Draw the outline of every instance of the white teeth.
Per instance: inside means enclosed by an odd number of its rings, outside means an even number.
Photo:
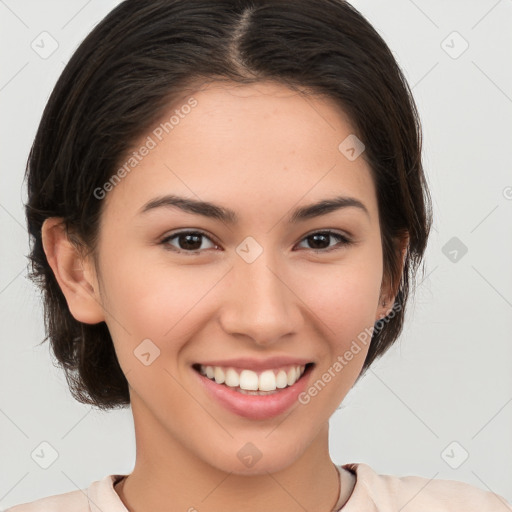
[[[257,380],[257,388],[261,391],[272,391],[276,389],[276,376],[272,370],[264,370],[261,374]],[[241,386],[239,386],[243,389],[248,389]]]
[[[229,367],[225,373],[225,384],[230,387],[238,387],[239,385],[239,377],[237,373],[234,369],[230,368]]]
[[[225,375],[223,370],[219,367],[215,367],[214,372],[214,377],[217,384],[221,384],[225,382]]]
[[[276,387],[279,388],[283,388],[287,387],[288,383],[288,377],[286,372],[284,371],[279,371],[276,377]]]
[[[288,385],[291,385],[298,380],[298,379],[302,373],[303,369],[302,372],[299,366],[299,368],[291,367],[293,368],[290,368],[287,374],[287,381]]]
[[[206,366],[201,365],[200,370],[201,374],[206,375],[209,379],[214,380],[218,384],[224,384],[229,387],[250,391],[273,391],[287,387],[292,385],[301,377],[305,370],[305,365],[299,366],[292,366],[286,371],[285,369],[273,370],[269,369],[264,371],[259,374],[251,370],[245,369],[240,372],[231,367],[226,369],[219,367]]]
[[[254,390],[254,391],[258,390],[259,380],[257,373],[250,370],[242,370],[239,377],[239,385],[241,389],[250,390]]]

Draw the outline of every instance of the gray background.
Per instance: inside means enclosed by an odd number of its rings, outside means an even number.
[[[413,89],[424,128],[424,162],[434,202],[434,227],[427,251],[425,277],[419,276],[417,294],[409,306],[404,332],[389,353],[379,360],[351,392],[331,420],[331,454],[335,463],[366,462],[379,473],[459,480],[496,492],[512,502],[512,174],[511,170],[512,112],[512,2],[508,0],[456,1],[396,0],[384,2],[352,1],[387,41]],[[45,337],[38,291],[26,277],[28,241],[22,204],[26,197],[23,180],[26,159],[46,101],[67,60],[88,32],[119,2],[112,0],[22,1],[0,0],[0,159],[1,163],[0,212],[0,316],[2,339],[0,365],[0,508],[84,487],[108,474],[130,472],[134,463],[134,434],[130,410],[101,413],[71,399],[63,373],[52,366],[47,344],[36,346]],[[59,45],[49,57],[39,53],[52,50],[50,36],[39,36],[45,30]],[[52,463],[53,450],[42,442],[50,443],[58,456]]]

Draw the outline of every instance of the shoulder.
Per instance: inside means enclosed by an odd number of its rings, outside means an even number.
[[[89,512],[95,508],[89,505],[94,505],[104,512],[126,512],[126,508],[123,505],[113,486],[119,475],[107,475],[102,479],[91,483],[89,487],[85,489],[80,489],[61,494],[44,497],[31,502],[19,504],[5,510],[6,512]]]
[[[7,509],[5,512],[63,512],[73,510],[77,512],[85,511],[89,511],[87,495],[81,490],[77,490],[61,494],[44,497],[31,502],[20,504]]]
[[[428,510],[439,512],[512,512],[512,505],[506,502],[504,498],[492,492],[475,487],[467,483],[453,480],[430,479],[417,476],[398,476],[383,474],[378,474],[368,465],[362,463],[344,464],[342,467],[356,474],[356,485],[351,497],[356,505],[358,499],[362,503],[374,502],[379,512],[396,512],[403,509],[404,512],[418,512]],[[352,510],[347,506],[347,512]]]

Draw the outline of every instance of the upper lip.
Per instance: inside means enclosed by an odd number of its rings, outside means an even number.
[[[255,371],[261,371],[292,365],[297,366],[301,366],[314,362],[310,360],[284,356],[275,356],[264,360],[260,360],[252,358],[244,357],[225,360],[213,360],[196,363],[205,366],[210,366],[229,367],[247,369]]]

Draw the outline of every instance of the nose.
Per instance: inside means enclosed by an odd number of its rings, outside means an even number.
[[[299,332],[301,327],[302,317],[300,310],[301,300],[294,294],[290,276],[281,265],[277,264],[276,259],[272,257],[269,250],[264,250],[255,261],[249,263],[242,258],[237,258],[228,279],[225,284],[225,298],[220,318],[221,324],[225,332],[233,336],[246,336],[259,345],[267,345],[274,344],[284,337]]]

